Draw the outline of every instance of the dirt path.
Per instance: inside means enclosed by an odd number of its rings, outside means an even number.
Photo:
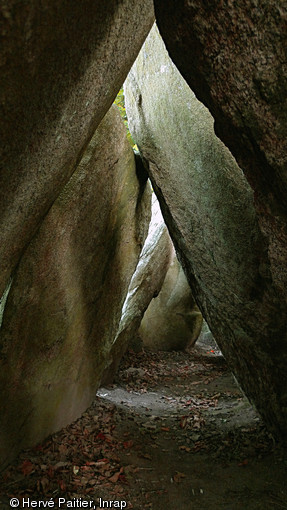
[[[79,420],[35,448],[22,453],[13,466],[3,473],[0,488],[0,510],[10,508],[10,498],[19,498],[20,508],[29,508],[27,501],[47,502],[51,497],[55,508],[99,508],[109,499],[111,508],[125,508],[163,510],[287,510],[287,453],[273,442],[257,415],[241,392],[216,349],[206,352],[206,346],[200,346],[188,353],[129,353],[123,361],[116,383],[108,388],[101,388],[93,405]]]

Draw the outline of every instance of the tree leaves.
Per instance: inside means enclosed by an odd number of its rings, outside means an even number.
[[[119,109],[122,118],[126,128],[128,141],[134,150],[138,150],[138,148],[133,139],[131,134],[129,130],[128,121],[126,113],[125,105],[123,88],[121,88],[116,97],[114,104],[116,104]]]

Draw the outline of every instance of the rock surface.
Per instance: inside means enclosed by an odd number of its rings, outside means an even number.
[[[262,235],[253,202],[253,193],[230,152],[214,134],[213,119],[208,111],[196,98],[171,61],[155,29],[153,29],[128,77],[125,88],[127,110],[131,132],[143,155],[150,163],[150,175],[172,238],[194,294],[216,340],[245,392],[253,401],[273,432],[279,436],[287,437],[286,340],[286,303],[279,288],[272,279],[273,262],[267,238]]]
[[[1,463],[9,461],[20,448],[35,444],[40,440],[75,419],[84,411],[94,398],[104,370],[108,362],[112,342],[118,328],[123,303],[147,233],[150,217],[150,193],[143,179],[139,181],[135,169],[135,158],[126,137],[124,126],[117,108],[113,107],[99,125],[76,170],[51,208],[22,258],[15,274],[4,312],[0,341],[0,403],[1,407],[0,430],[0,455]]]
[[[202,323],[202,316],[193,298],[189,284],[173,249],[173,255],[161,289],[159,293],[150,303],[141,322],[139,330],[139,335],[147,349],[153,351],[175,351],[182,350],[193,345],[196,341],[201,331]]]
[[[0,183],[1,194],[0,203],[0,297],[6,287],[12,272],[48,210],[72,174],[97,126],[111,105],[127,74],[153,22],[153,2],[149,0],[143,4],[137,0],[128,0],[104,2],[97,0],[85,0],[81,2],[74,0],[49,0],[42,4],[35,0],[28,0],[23,3],[16,0],[2,0],[0,18],[0,65],[1,79],[0,102],[1,113],[0,118],[1,160]]]
[[[269,207],[276,217],[281,213],[286,217],[287,195],[287,62],[286,58],[287,38],[287,3],[271,0],[248,0],[239,4],[234,0],[218,2],[199,0],[155,0],[155,6],[157,22],[163,38],[172,59],[199,99],[207,105],[215,118],[216,131],[231,150],[257,192],[255,198],[267,212]]]
[[[157,199],[153,196],[152,213],[148,235],[144,244],[136,270],[131,280],[126,298],[122,310],[122,315],[117,334],[115,337],[110,356],[110,364],[105,373],[102,380],[102,385],[112,382],[122,357],[129,344],[133,349],[137,349],[141,347],[141,342],[138,334],[138,330],[145,312],[154,296],[159,294],[161,289],[170,263],[172,258],[173,246],[162,217]]]
[[[272,355],[275,359],[274,376],[271,386],[280,396],[283,419],[283,434],[286,438],[287,382],[281,358],[285,356],[287,312],[287,123],[287,7],[285,2],[248,0],[240,4],[234,0],[218,3],[196,0],[176,2],[172,0],[155,0],[155,9],[158,24],[171,57],[199,99],[203,101],[214,115],[216,132],[230,149],[241,166],[254,192],[254,201],[261,230],[265,238],[268,251],[268,259],[265,263],[265,274],[273,288],[274,296],[266,299],[266,310],[261,319],[266,328],[265,337],[269,336]]]

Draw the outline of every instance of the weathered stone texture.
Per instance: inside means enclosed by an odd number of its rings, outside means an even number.
[[[43,2],[28,0],[21,2],[14,0],[0,0],[0,70],[1,78],[0,101],[0,138],[1,142],[0,165],[0,297],[4,291],[13,270],[44,216],[73,172],[95,129],[109,108],[140,48],[153,22],[153,4],[151,0],[143,3],[136,0],[126,0],[105,2],[97,0],[50,0]]]
[[[196,98],[169,58],[161,40],[153,29],[129,75],[125,85],[126,103],[130,129],[143,155],[150,163],[150,175],[172,238],[197,302],[215,338],[244,390],[253,401],[272,430],[283,437],[287,430],[286,335],[286,300],[279,287],[274,284],[270,245],[260,229],[261,221],[255,211],[252,191],[230,152],[214,134],[213,119],[208,110]]]
[[[189,284],[173,249],[173,255],[161,289],[159,293],[150,303],[141,322],[138,334],[142,340],[144,346],[151,351],[173,351],[183,350],[193,345],[196,341],[201,331],[203,319],[201,314],[193,298]]]
[[[274,214],[285,208],[286,215],[287,197],[287,4],[273,0],[245,0],[239,4],[236,0],[221,1],[187,0],[154,0],[158,26],[172,59],[199,99],[209,107],[215,119],[216,131],[230,149],[247,175],[252,185],[262,196],[258,197],[268,204]]]
[[[261,231],[266,238],[269,256],[268,269],[282,308],[287,308],[287,149],[287,3],[270,0],[245,0],[239,3],[234,0],[225,1],[183,0],[155,0],[155,8],[158,25],[170,55],[176,65],[196,95],[211,111],[215,119],[215,131],[230,149],[244,172],[254,192],[254,201]]]
[[[47,214],[40,228],[26,250],[16,271],[5,308],[0,340],[0,404],[1,408],[0,429],[0,462],[7,462],[21,447],[31,445],[75,419],[85,410],[95,396],[103,372],[108,362],[113,340],[117,332],[123,303],[147,233],[150,217],[150,194],[144,182],[140,183],[135,170],[135,159],[125,134],[125,129],[117,108],[113,107],[100,124],[73,175]]]
[[[127,295],[122,310],[122,315],[117,334],[114,340],[113,347],[110,354],[110,364],[104,375],[102,382],[103,385],[112,381],[115,375],[121,359],[128,346],[139,346],[140,341],[138,335],[138,331],[144,314],[154,296],[159,294],[161,289],[170,263],[172,258],[173,246],[162,217],[157,199],[153,196],[152,215],[148,234],[135,272],[130,283]]]

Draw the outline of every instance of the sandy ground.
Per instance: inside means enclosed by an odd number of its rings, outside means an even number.
[[[123,508],[163,510],[287,510],[287,453],[266,431],[259,417],[239,388],[216,347],[201,344],[186,353],[128,353],[122,363],[114,385],[99,390],[97,398],[89,410],[77,421],[34,448],[21,453],[13,465],[3,473],[0,485],[0,510],[9,509],[11,497],[19,499],[19,508],[43,508],[40,503],[53,502],[55,508]]]

